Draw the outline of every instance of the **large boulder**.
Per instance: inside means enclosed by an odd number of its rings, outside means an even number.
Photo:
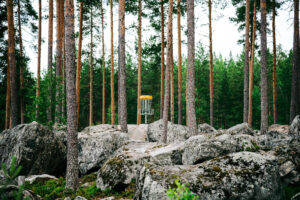
[[[183,148],[183,143],[176,144],[174,143],[169,145],[158,143],[152,143],[137,141],[133,141],[128,144],[124,146],[117,150],[114,156],[106,162],[104,164],[98,172],[97,179],[97,187],[102,190],[107,189],[119,189],[125,186],[130,184],[135,178],[136,180],[137,172],[145,165],[143,164],[147,162],[154,163],[158,165],[169,165],[182,164],[181,160]]]
[[[183,154],[182,159],[183,164],[188,165],[194,164],[198,164],[207,160],[224,155],[235,152],[244,151],[257,151],[254,140],[254,136],[243,134],[235,135],[225,134],[213,136],[200,135],[194,136],[188,139],[184,144],[184,150]]]
[[[53,175],[61,175],[65,172],[66,166],[66,146],[55,136],[53,132],[46,127],[37,123],[38,122],[33,122],[29,124],[22,124],[10,129],[3,131],[0,135],[0,162],[10,166],[12,157],[16,155],[16,165],[21,165],[22,169],[20,175],[50,174]]]
[[[163,200],[167,200],[168,198],[166,194],[167,189],[174,186],[174,180],[179,179],[183,184],[187,184],[192,192],[199,196],[199,199],[208,200],[217,199],[221,200],[225,199],[262,200],[266,200],[271,199],[278,200],[283,198],[281,187],[278,164],[274,156],[265,156],[251,152],[240,152],[227,155],[227,156],[216,158],[198,165],[159,166],[155,165],[145,165],[140,172],[137,181],[136,188],[135,199],[140,200],[154,200],[158,199]]]
[[[203,134],[204,132],[204,134],[208,133],[215,134],[217,133],[217,130],[213,127],[206,123],[202,123],[204,124],[199,124],[198,127],[198,134]]]
[[[186,140],[193,135],[190,132],[188,127],[186,126],[175,124],[168,122],[167,141],[167,143],[182,142]],[[147,132],[147,141],[152,142],[163,142],[163,120],[161,119],[159,120],[154,122],[150,124],[149,124]]]
[[[288,146],[293,139],[294,139],[294,135],[290,134],[289,133],[289,126],[285,125],[279,125],[275,124],[275,125],[270,126],[267,132],[264,134],[256,136],[256,140],[257,140],[259,147],[260,145],[262,149],[267,150],[275,149],[275,148],[283,146]]]
[[[88,127],[83,130],[83,131],[78,133],[79,150],[78,153],[79,171],[80,169],[81,174],[85,174],[89,172],[97,171],[108,158],[113,155],[115,151],[126,143],[129,139],[127,134],[120,131],[116,129],[111,125],[103,124],[105,125],[100,125]]]
[[[254,135],[254,131],[251,128],[248,123],[241,123],[243,124],[239,124],[232,127],[228,129],[225,133],[233,135],[241,134]]]

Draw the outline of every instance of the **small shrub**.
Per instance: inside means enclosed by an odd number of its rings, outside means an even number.
[[[190,190],[186,185],[182,184],[181,184],[179,180],[175,180],[175,184],[177,188],[171,189],[173,188],[168,189],[167,194],[169,198],[169,199],[174,200],[197,200],[200,198],[190,191]]]

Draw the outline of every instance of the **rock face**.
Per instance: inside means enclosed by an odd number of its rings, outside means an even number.
[[[190,132],[188,127],[186,126],[175,124],[168,122],[168,132],[167,143],[182,142],[183,142],[193,135]],[[147,141],[152,142],[163,142],[163,120],[161,119],[148,125],[147,136]]]
[[[237,152],[245,150],[250,151],[256,151],[254,145],[254,140],[253,136],[249,135],[242,134],[236,135],[224,134],[220,135],[208,137],[203,135],[194,136],[188,139],[184,144],[184,150],[183,154],[182,159],[183,164],[189,165],[194,164],[198,164],[207,160],[224,155],[230,153]]]
[[[217,130],[213,127],[206,123],[202,123],[204,124],[199,124],[198,127],[198,134],[207,133],[217,133]]]
[[[299,138],[300,134],[300,115],[296,116],[292,122],[291,126],[290,127],[290,131],[289,129],[290,134],[295,135],[293,136],[298,136]]]
[[[79,167],[81,174],[85,174],[88,172],[97,171],[108,158],[113,155],[114,152],[128,141],[128,135],[117,130],[111,125],[96,125],[98,126],[93,126],[85,128],[82,132],[78,133],[79,149],[78,155]]]
[[[254,131],[249,127],[248,123],[241,123],[243,124],[239,124],[232,127],[225,132],[228,134],[235,135],[239,134],[243,134],[254,135]]]
[[[102,190],[107,189],[112,189],[121,188],[131,183],[133,179],[136,179],[137,173],[144,165],[144,163],[149,162],[154,163],[160,165],[167,165],[182,164],[181,159],[183,148],[183,144],[172,144],[168,145],[157,143],[151,143],[138,141],[134,141],[120,148],[111,159],[104,163],[104,164],[98,172],[97,179],[97,187]]]
[[[283,198],[283,196],[279,179],[279,169],[275,157],[271,156],[267,157],[256,153],[248,152],[239,152],[205,162],[199,165],[166,166],[146,165],[140,172],[137,181],[135,199],[143,199],[152,200],[156,199],[167,200],[168,198],[166,194],[167,189],[173,185],[175,179],[180,179],[182,183],[189,184],[189,188],[202,199],[242,199],[246,200],[255,199],[259,200],[264,199],[273,199],[278,200]]]
[[[0,163],[4,163],[8,166],[10,165],[12,156],[16,156],[16,164],[22,166],[22,169],[20,175],[49,174],[54,175],[60,175],[65,172],[66,166],[66,148],[64,144],[55,136],[53,132],[46,127],[39,124],[35,122],[28,124],[22,124],[15,127],[4,131],[0,135]]]

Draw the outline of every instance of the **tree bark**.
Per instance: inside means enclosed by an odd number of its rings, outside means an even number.
[[[294,32],[293,53],[293,58],[292,79],[291,97],[290,112],[290,122],[292,122],[296,115],[299,114],[300,110],[300,104],[299,106],[300,100],[300,94],[299,96],[300,84],[300,76],[300,59],[299,52],[300,54],[299,39],[299,0],[294,0]]]
[[[276,124],[277,122],[277,89],[277,84],[276,67],[276,54],[277,56],[276,49],[276,29],[275,20],[276,15],[275,4],[275,0],[273,0],[272,11],[272,25],[273,43],[273,123]]]
[[[164,47],[165,49],[164,42],[164,0],[161,0],[161,80],[160,97],[160,116],[161,120],[163,118],[164,102],[164,78],[165,74],[164,59]]]
[[[169,103],[170,83],[170,71],[172,63],[172,37],[173,37],[172,33],[173,19],[172,21],[173,5],[173,0],[169,0],[168,22],[168,26],[167,43],[167,62],[165,74],[165,81],[164,100],[163,120],[164,129],[163,142],[166,143],[167,143],[167,135],[168,123],[169,107]]]
[[[188,77],[187,84],[188,104],[188,127],[189,127],[192,134],[195,135],[197,134],[196,113],[195,112],[195,66],[194,60],[195,50],[195,32],[194,11],[194,0],[187,0],[187,16],[188,36]]]
[[[267,24],[266,19],[266,0],[260,0],[261,12],[261,132],[262,134],[266,133],[266,132],[268,128],[268,95],[267,91],[268,87],[267,73],[267,41],[266,28]]]
[[[101,18],[102,34],[102,124],[105,124],[106,119],[105,110],[105,57],[104,38],[104,14],[103,9],[102,0],[101,1]]]
[[[118,61],[119,67],[119,79],[118,84],[119,82],[118,103],[118,111],[119,123],[121,126],[121,130],[122,132],[126,132],[128,131],[127,126],[127,111],[126,90],[126,77],[125,48],[125,0],[119,0],[119,57],[119,63]]]
[[[10,71],[9,60],[7,63],[7,75],[6,79],[7,77],[6,94],[6,108],[5,125],[5,129],[11,128],[10,127],[10,107],[11,99],[10,101],[11,96],[10,81]]]
[[[175,105],[174,90],[174,70],[173,47],[173,27],[171,27],[172,36],[170,41],[171,45],[170,54],[170,58],[168,58],[170,62],[170,85],[171,101],[171,122],[174,123],[175,121],[175,110],[174,103]],[[172,16],[173,18],[173,14],[172,12]]]
[[[182,124],[182,63],[181,46],[181,5],[180,7],[181,0],[177,0],[178,7],[177,8],[177,17],[178,35],[178,124]]]
[[[40,91],[40,71],[41,53],[41,37],[42,25],[41,23],[42,19],[41,6],[42,8],[41,1],[42,0],[39,0],[39,19],[38,36],[38,53],[37,76],[37,84],[36,97],[37,101],[36,108],[36,120],[38,121],[39,116],[40,112],[39,109]]]
[[[248,117],[248,123],[251,128],[252,125],[252,118],[253,112],[252,108],[253,100],[252,94],[253,96],[253,86],[254,68],[255,50],[255,41],[256,23],[256,0],[254,2],[254,7],[253,22],[252,39],[251,56],[250,68],[249,75],[249,100]]]
[[[110,0],[110,19],[111,37],[111,75],[110,79],[111,91],[111,124],[114,125],[115,123],[115,108],[114,91],[114,54],[113,37],[113,0]]]
[[[68,130],[67,139],[67,159],[66,182],[66,188],[69,188],[75,190],[78,188],[78,177],[79,173],[78,168],[78,147],[76,115],[76,98],[75,75],[75,44],[74,21],[74,5],[73,0],[65,0],[65,32],[66,42],[65,47],[66,59],[65,57],[66,65],[66,69],[67,91],[67,132]]]
[[[138,125],[141,124],[141,112],[140,114],[141,107],[141,103],[140,99],[141,93],[141,79],[142,61],[142,47],[141,43],[142,35],[141,37],[142,25],[142,4],[141,0],[138,1],[139,5],[139,9],[138,18],[139,23],[138,28],[138,84],[137,105],[138,103],[137,110],[137,123]]]
[[[14,127],[19,124],[19,112],[18,105],[17,84],[17,73],[16,69],[15,50],[15,36],[14,25],[13,8],[13,4],[12,0],[6,0],[7,13],[8,29],[8,53],[10,72],[10,87],[11,91],[10,93],[11,97],[10,98],[11,102],[10,104],[11,110],[10,108],[11,116],[11,126]]]
[[[52,66],[53,48],[53,0],[49,0],[49,24],[48,41],[48,74],[50,83],[48,88],[49,92],[49,97],[50,95],[49,101],[49,105],[47,109],[47,118],[49,122],[52,121],[52,111],[51,107],[52,103]]]
[[[20,114],[21,124],[25,123],[24,122],[24,108],[23,91],[23,79],[24,81],[23,74],[24,63],[23,60],[23,47],[22,36],[21,19],[21,15],[20,0],[18,0],[18,22],[19,36],[19,40],[20,56],[21,60],[20,67]]]
[[[93,124],[93,22],[92,5],[91,7],[90,16],[91,20],[90,29],[90,39],[91,43],[90,52],[90,97],[89,114],[89,126],[92,126]]]
[[[76,79],[76,104],[77,122],[77,127],[78,129],[79,121],[79,112],[80,94],[80,86],[81,68],[81,63],[82,45],[82,35],[83,17],[83,2],[80,2],[80,14],[79,29],[79,33],[78,50],[77,62]]]
[[[62,105],[61,103],[62,107],[61,116],[63,120],[65,117],[65,32],[64,25],[61,26],[63,26],[62,31],[62,66],[61,64],[62,68],[62,73],[61,71],[62,77]]]
[[[245,49],[244,68],[244,96],[243,113],[243,122],[248,122],[248,118],[249,94],[249,25],[250,7],[250,0],[247,0],[246,3],[246,17],[245,40]]]
[[[212,4],[211,0],[208,1],[209,11],[209,33],[210,53],[210,125],[212,126],[214,125],[213,108],[213,58],[212,41],[212,19],[211,2]]]
[[[60,123],[61,109],[61,102],[59,102],[59,98],[61,97],[60,83],[61,73],[61,59],[62,55],[61,48],[62,50],[61,31],[61,25],[62,21],[61,16],[62,15],[61,10],[62,5],[63,1],[61,0],[57,0],[56,3],[56,97],[55,116],[55,121],[56,123]]]

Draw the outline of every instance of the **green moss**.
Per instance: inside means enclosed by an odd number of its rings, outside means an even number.
[[[220,173],[222,172],[221,168],[217,166],[214,166],[213,169],[213,171]]]
[[[95,172],[96,173],[92,173],[84,176],[80,178],[80,183],[86,183],[95,181],[97,178],[97,173]]]

